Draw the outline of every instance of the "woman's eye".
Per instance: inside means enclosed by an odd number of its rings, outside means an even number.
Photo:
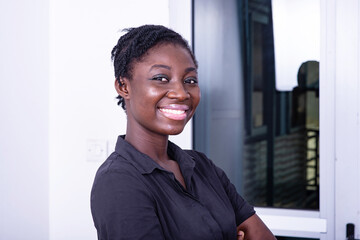
[[[151,79],[154,80],[164,82],[168,82],[169,81],[167,77],[163,76],[156,76]]]
[[[197,84],[198,83],[197,79],[193,78],[188,78],[187,80],[186,78],[184,82],[186,83],[193,84]]]

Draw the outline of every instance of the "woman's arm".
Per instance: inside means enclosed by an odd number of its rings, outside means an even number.
[[[237,228],[238,232],[243,231],[245,235],[245,240],[277,240],[271,232],[263,222],[257,215],[258,214],[254,214],[246,220],[240,224]]]

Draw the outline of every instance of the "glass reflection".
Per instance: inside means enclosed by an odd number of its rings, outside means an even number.
[[[245,75],[244,79],[245,93],[245,126],[246,130],[243,155],[243,172],[244,195],[248,201],[257,206],[267,206],[284,208],[307,209],[319,209],[319,95],[319,63],[315,61],[308,61],[299,66],[297,86],[290,91],[278,91],[275,87],[275,75],[274,40],[272,20],[271,1],[248,0],[244,6],[243,11],[244,47],[245,59],[244,63]]]
[[[200,64],[199,75],[202,98],[194,119],[194,149],[206,153],[214,162],[225,171],[240,193],[252,204],[259,207],[273,207],[299,209],[319,209],[319,63],[312,59],[300,61],[293,75],[292,84],[282,91],[278,90],[276,68],[273,21],[271,0],[255,0],[221,1],[195,0],[194,5],[194,45],[195,53]],[[283,73],[282,80],[286,80]]]

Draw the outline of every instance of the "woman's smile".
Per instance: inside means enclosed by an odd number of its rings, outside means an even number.
[[[184,120],[187,116],[187,112],[189,109],[190,108],[186,105],[174,104],[172,104],[164,107],[160,107],[159,110],[164,116],[170,119],[175,120]]]

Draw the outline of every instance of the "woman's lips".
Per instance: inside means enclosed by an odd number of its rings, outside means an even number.
[[[159,110],[164,116],[170,119],[175,120],[183,120],[185,119],[187,115],[186,112],[189,108],[188,106],[184,105],[171,105],[164,107],[160,107]]]

